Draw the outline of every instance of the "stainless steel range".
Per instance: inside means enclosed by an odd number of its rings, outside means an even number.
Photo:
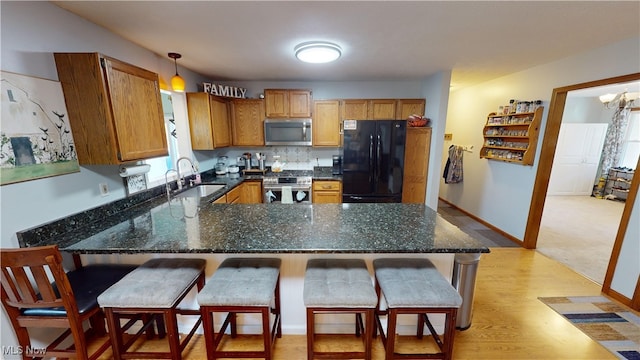
[[[292,170],[278,173],[269,173],[264,176],[263,181],[264,203],[286,203],[290,204],[303,203],[311,203],[312,199],[312,171],[302,170]]]

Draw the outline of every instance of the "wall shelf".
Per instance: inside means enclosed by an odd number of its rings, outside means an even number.
[[[492,113],[487,116],[487,121],[483,129],[483,135],[484,141],[483,146],[480,152],[480,158],[519,164],[524,165],[533,165],[543,108],[539,107],[533,112],[529,112],[506,114],[500,114]]]

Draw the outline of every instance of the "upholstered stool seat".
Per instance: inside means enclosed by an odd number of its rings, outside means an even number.
[[[335,359],[371,359],[372,343],[374,324],[374,315],[377,299],[370,275],[364,261],[360,259],[313,259],[308,261],[304,281],[303,297],[307,316],[307,356],[309,360],[316,358]],[[314,350],[315,326],[315,315],[322,313],[356,313],[356,335],[360,336],[364,332],[364,351],[336,352],[322,352]],[[362,314],[365,314],[366,324],[362,320]]]
[[[267,359],[272,359],[272,348],[276,337],[281,337],[280,300],[279,279],[281,260],[276,258],[230,258],[223,261],[207,284],[197,296],[203,322],[208,360],[228,357],[239,358],[252,358],[261,357]],[[224,351],[218,349],[227,328],[231,324],[231,337],[235,338],[237,334],[237,324],[236,317],[237,313],[260,313],[262,322],[263,350],[255,351]],[[214,316],[215,312],[224,312],[228,313],[216,336],[214,325]],[[270,312],[275,315],[272,328],[270,322]]]
[[[203,288],[205,279],[204,272],[206,261],[202,259],[158,258],[147,261],[101,294],[98,298],[98,302],[104,310],[109,328],[113,351],[114,359],[147,357],[161,359],[159,358],[181,359],[181,353],[201,322],[199,310],[177,309],[180,303],[196,284],[199,291]],[[154,320],[158,325],[158,331],[162,337],[165,333],[165,325],[170,352],[166,353],[156,352],[128,352],[130,345],[146,330],[153,326]],[[196,315],[198,319],[188,335],[180,342],[177,321],[177,314],[184,315]],[[137,320],[142,320],[144,324],[134,337],[125,343],[123,339],[123,332],[131,327]],[[121,318],[129,318],[138,314],[142,315],[132,319],[123,326],[119,323]]]
[[[376,291],[381,300],[381,292],[387,305],[386,311],[382,310],[379,302],[376,314],[377,322],[385,347],[385,360],[398,359],[408,356],[403,354],[398,354],[394,351],[397,321],[398,314],[418,314],[418,320],[417,337],[422,338],[424,325],[426,324],[441,352],[433,354],[412,354],[412,359],[429,358],[448,359],[452,358],[453,343],[457,310],[462,303],[462,299],[458,293],[428,259],[410,258],[388,258],[386,259],[377,259],[373,261],[375,275]],[[440,313],[445,314],[445,326],[443,340],[437,334],[428,317],[428,313]],[[386,337],[380,319],[380,315],[388,314]]]

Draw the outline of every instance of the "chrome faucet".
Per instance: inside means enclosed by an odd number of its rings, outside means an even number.
[[[167,197],[167,198],[170,203],[171,197],[171,187],[169,184],[168,178],[168,174],[171,172],[178,172],[174,169],[168,169],[165,173],[165,185]],[[179,181],[178,182],[179,184]]]
[[[178,178],[177,185],[178,185],[178,189],[181,189],[186,183],[183,175],[182,177],[180,171],[180,167],[179,165],[181,160],[186,160],[188,161],[190,165],[192,170],[192,174],[196,174],[196,170],[193,163],[191,159],[187,157],[180,157],[176,162],[176,166]]]

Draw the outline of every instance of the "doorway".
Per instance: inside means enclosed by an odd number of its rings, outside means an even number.
[[[604,192],[593,188],[602,175],[599,167],[606,134],[615,110],[605,108],[599,98],[600,95],[621,93],[625,91],[637,92],[639,82],[628,84],[619,84],[595,87],[568,92],[546,196],[536,248],[540,252],[562,263],[595,282],[602,284],[606,274],[609,258],[603,254],[611,254],[624,208],[624,203],[618,199],[604,200]]]
[[[540,161],[537,172],[526,230],[523,244],[524,248],[535,249],[537,245],[547,193],[557,143],[568,93],[575,90],[587,89],[617,84],[622,84],[640,80],[640,73],[634,74],[580,84],[554,89],[549,113],[541,149]],[[617,225],[618,228],[622,227],[626,228],[626,223],[629,220],[623,216],[621,221]],[[602,253],[600,256],[607,256]]]

